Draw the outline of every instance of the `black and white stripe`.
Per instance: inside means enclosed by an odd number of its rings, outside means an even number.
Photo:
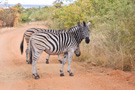
[[[89,27],[88,27],[90,23],[90,21],[87,25],[84,21],[83,24],[78,23],[77,26],[74,27],[69,30],[69,31],[61,33],[56,34],[54,33],[45,32],[39,33],[35,33],[31,36],[30,41],[29,48],[30,46],[30,58],[31,56],[30,61],[32,62],[33,70],[33,74],[35,77],[36,80],[37,78],[38,80],[39,76],[37,73],[36,68],[36,64],[42,52],[44,51],[48,54],[53,55],[58,55],[64,53],[64,58],[62,64],[62,66],[60,70],[61,74],[59,75],[64,76],[63,71],[64,65],[66,61],[67,57],[68,59],[68,71],[70,76],[73,76],[73,74],[70,69],[70,66],[72,59],[73,54],[83,39],[85,39],[85,42],[88,43],[89,43],[90,39],[89,41]],[[32,58],[33,56],[33,60]]]
[[[29,62],[29,57],[28,59],[29,54],[28,56],[29,52],[28,54],[29,50],[29,47],[28,49],[29,44],[29,40],[31,36],[35,33],[42,32],[48,32],[57,34],[60,33],[67,32],[64,30],[52,30],[40,28],[31,28],[25,31],[27,32],[24,33],[22,42],[20,46],[21,52],[22,54],[23,52],[23,47],[24,37],[25,39],[27,44],[26,55],[26,62],[30,63]],[[49,59],[50,55],[48,55],[46,59],[46,63],[48,64],[49,63]],[[62,62],[62,61],[60,57],[60,55],[58,55],[58,59],[61,64]]]

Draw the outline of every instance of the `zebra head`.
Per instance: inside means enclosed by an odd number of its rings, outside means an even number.
[[[86,40],[84,41],[88,44],[90,41],[89,37],[90,33],[89,29],[90,21],[86,24],[84,20],[82,24],[79,23],[81,22],[78,22],[78,25],[82,33],[82,38]]]
[[[79,47],[77,47],[77,48],[74,52],[78,58],[81,54],[81,52]]]

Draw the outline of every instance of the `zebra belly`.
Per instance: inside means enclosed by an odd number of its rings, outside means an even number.
[[[50,55],[57,55],[62,54],[67,52],[67,50],[66,49],[58,52],[53,52],[47,49],[46,48],[45,52]]]

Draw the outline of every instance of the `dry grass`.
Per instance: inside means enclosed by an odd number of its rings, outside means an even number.
[[[133,58],[133,54],[130,53],[132,52],[127,52],[127,48],[126,50],[125,46],[121,45],[121,43],[117,41],[119,37],[117,37],[116,41],[115,41],[109,37],[108,36],[106,32],[107,32],[107,28],[108,30],[112,30],[110,29],[113,28],[106,25],[101,25],[93,28],[90,36],[91,40],[90,44],[87,44],[83,41],[80,46],[81,50],[81,56],[79,57],[74,57],[74,60],[83,61],[87,62],[88,63],[94,64],[94,65],[106,67],[114,69],[118,69],[126,71],[130,71],[135,70],[135,62]],[[116,37],[115,34],[114,37]]]

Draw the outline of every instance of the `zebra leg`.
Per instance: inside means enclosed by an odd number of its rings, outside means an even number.
[[[70,52],[68,55],[68,68],[67,72],[69,72],[69,76],[74,76],[72,72],[71,71],[71,65],[73,54],[75,52]]]
[[[33,70],[33,74],[35,77],[35,79],[39,79],[40,78],[38,74],[37,73],[36,66],[37,60],[33,60],[32,62]]]
[[[50,55],[48,53],[48,57],[46,59],[46,64],[49,64],[49,59]]]
[[[67,59],[68,54],[66,54],[68,53],[64,54],[64,56],[62,64],[60,71],[60,76],[64,76],[63,69]]]
[[[58,56],[59,61],[62,65],[62,61],[59,54]]]
[[[35,77],[35,79],[39,79],[40,77],[37,73],[36,64],[39,58],[41,53],[37,53],[33,55],[32,65],[33,69],[33,74]]]
[[[35,79],[39,79],[40,78],[38,74],[37,73],[36,64],[39,59],[40,56],[44,49],[42,50],[37,49],[37,48],[34,44],[36,43],[32,43],[32,42],[31,40],[30,47],[31,45],[30,51],[33,51],[29,54],[31,55],[31,53],[33,58],[32,61],[33,74],[35,77]]]
[[[29,44],[27,44],[26,55],[26,63],[27,61],[29,65],[29,56],[28,58],[29,54],[29,46],[28,48]]]

